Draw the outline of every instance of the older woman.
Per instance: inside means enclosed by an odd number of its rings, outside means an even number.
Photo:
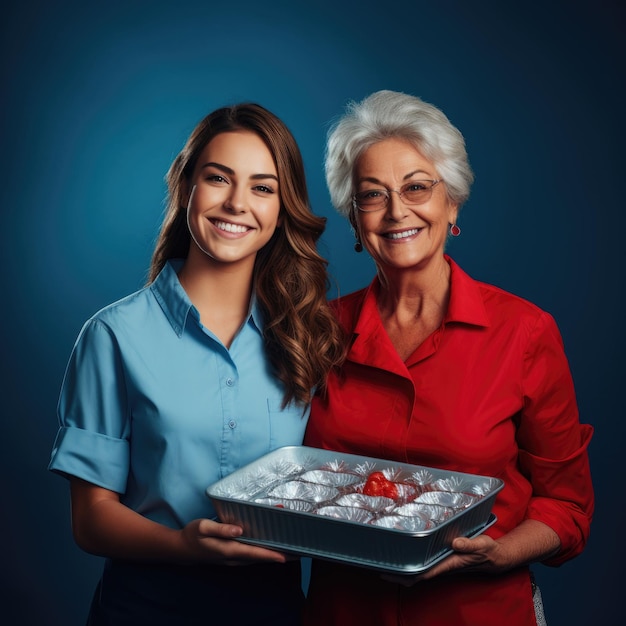
[[[330,132],[327,149],[326,174],[333,204],[353,224],[357,252],[364,248],[376,262],[377,274],[370,286],[333,302],[350,343],[343,369],[331,378],[326,396],[315,399],[306,434],[307,445],[458,471],[498,477],[506,483],[493,505],[497,522],[476,538],[457,538],[452,542],[453,554],[419,576],[392,578],[368,570],[317,561],[313,563],[305,623],[310,624],[435,625],[534,626],[541,618],[535,606],[537,597],[529,566],[537,562],[557,566],[581,553],[588,537],[594,502],[587,452],[593,427],[580,424],[572,379],[557,326],[551,316],[526,300],[471,278],[444,252],[447,237],[461,234],[456,220],[473,181],[462,135],[439,109],[410,95],[382,90],[351,106]]]

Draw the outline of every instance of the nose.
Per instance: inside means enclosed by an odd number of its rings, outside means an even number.
[[[228,194],[224,203],[224,207],[231,213],[242,213],[246,211],[246,203],[245,190],[235,185],[230,188],[229,194]]]
[[[399,191],[394,190],[390,190],[386,209],[386,213],[389,218],[393,220],[400,220],[407,215],[407,208]]]

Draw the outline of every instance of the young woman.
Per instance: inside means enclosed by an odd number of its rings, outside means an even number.
[[[313,391],[324,389],[327,374],[341,356],[340,332],[326,303],[326,264],[315,248],[326,221],[310,212],[301,153],[288,129],[277,117],[257,104],[242,104],[214,111],[198,124],[168,172],[169,205],[152,261],[148,286],[98,312],[84,325],[74,347],[62,387],[58,409],[60,425],[49,468],[70,479],[73,531],[77,544],[86,551],[106,557],[103,575],[94,596],[88,623],[94,625],[181,624],[253,624],[263,620],[273,624],[298,624],[302,598],[299,561],[277,552],[237,542],[241,528],[218,522],[205,490],[210,484],[276,447],[301,443]]]

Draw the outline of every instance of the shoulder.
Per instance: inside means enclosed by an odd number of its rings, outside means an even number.
[[[454,319],[460,321],[474,321],[482,319],[487,323],[483,324],[493,330],[506,329],[508,333],[516,330],[528,334],[543,327],[556,327],[555,321],[551,315],[535,303],[525,298],[492,284],[474,279],[468,275],[455,263],[451,260],[451,265],[453,269],[453,287],[450,305],[454,312]]]
[[[550,314],[533,302],[523,297],[491,284],[482,282],[476,282],[481,293],[483,300],[488,310],[493,311],[497,311],[503,314],[510,313],[514,319],[521,317],[526,317],[534,319]]]
[[[452,272],[453,297],[457,291],[463,300],[470,300],[477,297],[483,302],[487,312],[511,313],[514,318],[520,315],[534,317],[538,317],[545,313],[541,308],[529,300],[495,285],[475,279],[465,272],[454,260],[447,256]]]
[[[145,317],[151,307],[154,306],[155,300],[152,294],[149,285],[137,291],[107,305],[102,308],[94,314],[86,321],[85,326],[100,327],[105,327],[113,331],[119,328],[130,327],[142,327],[145,323]]]
[[[515,312],[519,315],[527,315],[532,317],[536,317],[546,313],[538,305],[523,297],[491,284],[477,281],[475,281],[481,293],[485,305],[491,308],[507,309]]]
[[[527,299],[498,287],[487,283],[478,283],[478,287],[481,293],[487,314],[494,330],[501,329],[532,342],[556,341],[561,344],[560,332],[555,319],[549,312]]]

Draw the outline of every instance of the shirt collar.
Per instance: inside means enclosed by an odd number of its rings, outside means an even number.
[[[181,337],[190,314],[199,321],[199,313],[189,298],[178,279],[178,272],[184,263],[184,259],[169,259],[150,287],[150,288],[176,334]],[[255,326],[260,334],[264,326],[264,318],[255,294],[253,293],[246,322]]]
[[[198,320],[199,318],[198,313],[183,288],[178,279],[177,273],[184,263],[184,259],[173,259],[167,261],[165,265],[151,285],[150,288],[176,334],[180,337],[185,327],[189,313],[192,311]]]
[[[466,274],[448,255],[443,255],[451,267],[450,286],[450,298],[447,311],[444,320],[444,324],[455,322],[486,327],[491,324],[485,307],[479,283]],[[380,289],[380,284],[377,275],[365,292],[361,315],[354,330],[358,333],[365,332],[365,326],[369,326],[370,320],[378,318],[377,299]]]
[[[264,316],[260,306],[259,305],[254,289],[252,294],[251,299],[247,321],[255,326],[261,335],[265,324],[264,320]]]
[[[457,322],[486,327],[491,324],[485,306],[479,283],[473,279],[460,268],[448,255],[444,255],[451,268],[450,289],[450,298],[446,315],[443,323]]]

